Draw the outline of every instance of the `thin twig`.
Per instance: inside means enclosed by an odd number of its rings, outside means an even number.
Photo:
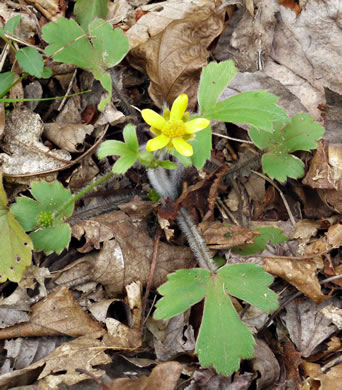
[[[212,135],[218,136],[224,138],[234,141],[244,143],[251,144],[255,144],[251,141],[245,140],[237,138],[235,138],[228,136],[213,132],[212,131]]]

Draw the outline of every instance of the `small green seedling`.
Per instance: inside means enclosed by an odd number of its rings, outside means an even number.
[[[74,203],[69,201],[73,198],[70,191],[64,188],[61,183],[57,182],[49,183],[42,181],[32,183],[31,193],[34,199],[24,196],[17,198],[16,203],[11,207],[11,211],[17,219],[25,231],[31,231],[30,236],[34,245],[35,250],[39,251],[42,250],[47,254],[54,252],[59,253],[68,246],[71,235],[70,225],[64,222],[64,218],[72,216]],[[62,207],[62,211],[58,216],[55,212]]]
[[[301,150],[305,151],[309,151],[317,148],[317,141],[324,135],[324,128],[317,122],[313,121],[312,117],[308,114],[299,113],[292,117],[287,123],[281,122],[274,123],[274,131],[269,133],[257,128],[253,127],[249,130],[249,136],[257,147],[265,152],[262,157],[262,163],[263,171],[273,179],[275,178],[281,182],[285,182],[288,176],[295,179],[304,176],[304,163],[297,157],[289,153]]]

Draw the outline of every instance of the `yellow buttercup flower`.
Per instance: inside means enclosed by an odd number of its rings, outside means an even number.
[[[193,139],[195,132],[205,129],[209,125],[210,121],[203,118],[199,118],[188,121],[190,114],[191,113],[185,112],[188,104],[188,98],[186,94],[182,94],[175,99],[170,112],[167,108],[164,111],[162,116],[150,109],[143,109],[141,113],[144,120],[147,123],[151,126],[151,131],[157,136],[147,142],[146,149],[151,152],[168,146],[169,150],[175,149],[181,154],[185,156],[193,156],[193,147],[186,141]]]

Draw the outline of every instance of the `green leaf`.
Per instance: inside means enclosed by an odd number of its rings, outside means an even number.
[[[243,123],[250,124],[258,128],[268,132],[273,132],[273,122],[278,121],[287,122],[287,115],[285,111],[274,103],[279,99],[274,95],[262,90],[257,91],[247,91],[231,97],[219,102],[213,107],[202,113],[203,116],[209,119],[226,122]]]
[[[3,72],[5,73],[0,73],[0,97],[3,97],[4,95],[14,82],[14,73],[12,72]]]
[[[246,256],[258,253],[260,253],[265,249],[267,244],[273,245],[275,244],[284,242],[289,240],[289,238],[282,234],[282,230],[274,227],[263,227],[255,230],[261,234],[253,238],[254,242],[253,244],[248,244],[232,248],[232,251],[241,255]]]
[[[136,130],[134,126],[130,124],[129,124],[127,125],[126,125],[123,131],[123,135],[125,142],[125,143],[131,152],[136,153],[138,153],[139,149],[138,138],[137,140]]]
[[[308,151],[317,148],[317,141],[321,138],[324,133],[324,128],[317,122],[313,121],[312,117],[308,114],[297,114],[286,124],[279,122],[274,123],[274,132],[271,134],[267,134],[263,131],[252,127],[249,131],[250,137],[257,147],[266,151],[262,158],[263,171],[269,175],[272,179],[275,178],[283,183],[287,177],[298,178],[304,176],[304,165],[300,159],[290,154],[298,150],[303,150]]]
[[[44,251],[47,255],[54,252],[60,254],[64,249],[68,247],[70,241],[71,235],[71,230],[69,224],[65,223],[59,223],[49,227],[30,233],[30,236],[34,244],[35,251]]]
[[[4,282],[8,279],[14,282],[19,282],[23,275],[27,266],[31,264],[33,244],[29,236],[25,232],[14,216],[9,210],[7,206],[7,198],[2,183],[2,175],[0,171],[0,249],[0,282]]]
[[[50,78],[52,76],[53,72],[51,68],[44,66],[41,76],[41,78],[46,79]]]
[[[167,319],[175,316],[185,311],[193,305],[201,301],[207,293],[207,287],[210,277],[210,272],[203,269],[181,269],[168,275],[168,281],[158,288],[158,292],[163,296],[156,305],[156,310],[154,313],[154,318],[159,319]]]
[[[193,164],[197,169],[202,169],[205,164],[205,162],[211,158],[212,140],[211,128],[209,124],[208,128],[202,130],[196,133],[195,139],[189,142],[193,147],[194,152],[192,157],[191,155],[191,160]]]
[[[198,302],[205,298],[204,312],[196,346],[196,352],[203,367],[213,366],[219,374],[230,375],[239,368],[240,358],[252,358],[255,341],[250,331],[240,319],[228,295],[236,296],[268,313],[278,307],[277,295],[267,287],[273,280],[272,276],[264,272],[263,267],[252,264],[239,264],[230,266],[223,266],[215,275],[204,269],[179,270],[172,274],[168,275],[168,281],[157,290],[164,297],[156,304],[157,308],[153,316],[158,319],[166,319],[179,314]]]
[[[36,200],[26,197],[20,197],[16,199],[16,203],[11,208],[12,212],[26,231],[30,231],[35,230],[30,235],[34,245],[35,250],[43,250],[47,254],[54,252],[59,253],[68,246],[70,239],[70,228],[68,224],[64,222],[64,218],[71,216],[74,208],[74,202],[65,208],[57,218],[52,215],[65,204],[71,200],[72,196],[69,190],[65,189],[58,181],[51,183],[42,181],[32,183],[31,193]],[[49,220],[48,216],[51,216],[51,224],[47,223]]]
[[[206,297],[203,316],[195,351],[198,355],[201,366],[206,367],[213,366],[219,374],[228,376],[238,369],[240,364],[240,359],[253,357],[255,341],[250,330],[243,324],[235,310],[229,297],[224,291],[222,278],[218,275],[213,275],[210,279],[207,288],[208,292]]]
[[[51,22],[42,27],[42,35],[44,40],[50,44],[45,49],[45,53],[49,56],[53,56],[55,61],[63,62],[75,65],[80,68],[87,69],[97,68],[101,62],[101,57],[91,45],[83,29],[72,19],[68,19],[61,17],[59,17],[56,22]]]
[[[108,10],[107,4],[109,0],[76,0],[76,4],[74,9],[78,23],[79,23],[84,31],[88,31],[88,25],[96,18],[103,18],[103,19],[107,16]]]
[[[110,156],[114,156],[118,155],[119,156],[124,155],[131,152],[129,148],[124,142],[113,140],[107,140],[102,143],[99,148],[97,154],[99,159],[103,159],[105,157]]]
[[[95,78],[100,81],[101,85],[108,91],[108,93],[107,97],[102,99],[98,105],[98,107],[99,111],[103,111],[106,105],[110,102],[112,95],[112,82],[111,77],[108,72],[103,71],[100,69],[93,69],[92,71],[94,75]]]
[[[261,160],[262,164],[263,171],[272,179],[276,179],[280,182],[284,183],[288,177],[296,179],[304,176],[305,170],[305,166],[303,162],[297,157],[289,154],[284,154],[268,153],[263,155]]]
[[[120,28],[113,30],[112,25],[108,23],[101,19],[99,19],[92,22],[89,26],[89,32],[93,38],[92,37],[91,41],[96,51],[101,54],[102,64],[103,69],[111,68],[121,62],[121,61],[129,51],[129,43],[128,39]]]
[[[211,127],[210,124],[207,128],[195,133],[195,138],[192,140],[186,142],[190,143],[193,147],[193,155],[190,157],[183,156],[174,149],[171,153],[173,155],[186,167],[193,165],[198,169],[202,169],[205,164],[205,162],[211,158],[212,140]],[[189,119],[191,120],[199,117],[199,115],[194,115]]]
[[[160,160],[159,162],[158,160],[158,165],[164,168],[165,169],[171,170],[176,169],[180,168],[179,167],[177,164],[168,160]]]
[[[263,267],[253,264],[234,264],[236,265],[225,266],[219,269],[218,274],[221,278],[224,284],[226,290],[229,294],[242,300],[258,308],[266,313],[268,313],[278,308],[278,299],[277,294],[267,287],[273,282],[273,276],[265,272]]]
[[[204,67],[202,70],[199,87],[198,97],[198,101],[200,108],[202,114],[208,111],[216,105],[218,99],[222,94],[224,90],[236,75],[237,70],[232,60],[229,60],[218,63],[214,62],[209,63],[208,66]]]
[[[43,57],[41,55],[35,48],[29,47],[24,47],[16,52],[16,56],[19,66],[23,68],[24,71],[38,78],[42,76],[44,65]]]
[[[132,167],[136,160],[137,160],[138,156],[137,154],[129,153],[122,157],[118,160],[114,164],[112,169],[113,173],[118,174],[122,174],[126,173],[128,169]]]
[[[9,19],[6,23],[4,27],[4,30],[12,35],[15,33],[15,30],[18,25],[19,25],[21,17],[21,15],[17,15]]]

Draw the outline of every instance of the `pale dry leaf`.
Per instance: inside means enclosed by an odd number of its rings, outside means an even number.
[[[38,380],[41,381],[48,377],[57,383],[64,383],[70,385],[89,378],[87,375],[74,372],[76,368],[82,368],[98,377],[102,376],[105,372],[94,367],[101,364],[107,364],[111,362],[111,358],[103,352],[109,348],[104,345],[102,341],[96,339],[102,336],[103,332],[93,333],[89,336],[80,337],[70,342],[64,344],[55,349],[46,357],[39,360],[25,368],[6,373],[0,377],[0,388],[13,388],[17,386],[32,385],[32,377],[37,378],[37,374],[40,372]]]
[[[321,286],[316,275],[317,265],[312,259],[307,260],[305,259],[302,260],[290,259],[279,257],[266,257],[264,260],[265,271],[280,277],[297,288],[301,292],[318,304],[329,298],[330,297],[324,295],[321,290]]]
[[[54,123],[46,123],[44,126],[44,136],[62,149],[64,149],[70,152],[83,152],[85,147],[84,142],[85,138],[93,132],[94,128],[92,125],[78,124],[66,123],[62,124]]]
[[[105,322],[107,329],[107,333],[103,337],[103,342],[109,347],[113,349],[126,350],[134,350],[141,346],[142,342],[141,337],[141,333],[139,329],[130,328],[117,320],[113,318],[107,318]]]
[[[197,91],[199,79],[202,68],[206,65],[209,54],[207,49],[212,41],[221,33],[224,27],[224,12],[217,13],[215,3],[211,2],[205,6],[192,11],[181,19],[173,21],[161,32],[153,36],[147,41],[131,50],[129,57],[130,64],[139,70],[148,74],[150,81],[149,94],[156,105],[161,108],[166,104],[171,106],[176,97],[182,93],[186,93],[189,97],[189,109],[193,111],[197,103]]]
[[[126,36],[128,37],[131,49],[133,49],[137,46],[142,44],[165,29],[172,21],[178,20],[184,18],[184,16],[202,6],[209,3],[212,0],[168,0],[140,7],[140,10],[145,13],[137,22],[134,18],[132,27],[127,31]]]
[[[30,321],[9,327],[0,330],[0,339],[16,337],[40,336],[49,335],[66,335],[75,337],[102,331],[103,333],[103,328],[99,323],[92,319],[90,315],[86,314],[74,298],[70,290],[65,287],[60,287],[53,293],[49,295],[43,300],[32,306],[31,310]]]
[[[161,361],[168,361],[173,359],[182,354],[192,353],[195,349],[196,342],[194,329],[189,323],[189,314],[182,313],[170,319],[164,332],[162,339],[154,338],[154,347],[157,358]]]
[[[5,153],[0,153],[0,166],[2,171],[7,174],[23,175],[26,174],[42,173],[46,171],[61,169],[67,164],[71,158],[70,154],[65,151],[58,150],[52,151],[46,146],[42,144],[40,140],[43,130],[43,124],[38,114],[32,112],[24,107],[16,108],[6,117],[6,121],[4,133],[1,143],[1,147]]]
[[[254,348],[254,356],[252,360],[252,365],[254,369],[258,374],[257,384],[256,388],[259,390],[267,389],[275,383],[278,383],[280,372],[280,367],[278,362],[274,354],[268,345],[263,340],[256,338],[256,344]]]
[[[286,313],[280,316],[285,323],[291,339],[301,353],[303,357],[309,357],[317,346],[334,333],[337,329],[330,319],[326,318],[320,311],[329,304],[333,303],[338,305],[338,298],[334,298],[329,302],[324,302],[318,305],[308,299],[297,299],[288,303],[286,306]]]
[[[119,299],[104,299],[100,301],[88,306],[88,309],[95,319],[100,322],[104,323],[106,322],[107,314],[109,308],[112,303],[118,301],[122,301]]]
[[[92,251],[94,249],[100,249],[100,244],[105,241],[112,239],[114,235],[112,230],[107,226],[96,221],[90,219],[90,220],[81,221],[76,224],[72,225],[72,235],[79,240],[80,240],[82,236],[85,236],[86,242],[81,248],[78,248],[78,252],[85,253]]]
[[[13,370],[19,370],[29,366],[31,364],[45,357],[61,344],[57,338],[19,338],[5,341],[4,349],[7,351],[6,356],[6,360],[10,361],[11,370],[6,371],[2,369],[1,374],[4,374]]]
[[[321,314],[322,313],[334,323],[338,328],[338,329],[342,330],[342,309],[333,305],[328,305],[321,310]]]

